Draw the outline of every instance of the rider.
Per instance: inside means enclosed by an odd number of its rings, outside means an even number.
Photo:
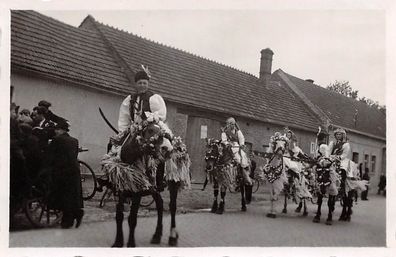
[[[151,115],[159,120],[159,125],[163,128],[170,131],[167,127],[164,122],[166,120],[167,108],[164,99],[158,94],[154,94],[149,88],[150,73],[146,67],[142,66],[142,70],[136,72],[134,80],[135,82],[136,93],[127,96],[123,101],[120,107],[118,122],[119,133],[109,139],[113,147],[111,152],[120,152],[122,143],[123,143],[129,133],[134,134],[134,128],[137,126],[131,126],[137,124],[139,125],[148,118],[147,115]],[[157,189],[162,192],[163,189],[163,181],[156,181]],[[157,172],[164,173],[164,162],[159,163]]]
[[[341,186],[342,194],[344,197],[344,206],[349,207],[347,212],[344,207],[339,220],[345,220],[349,221],[350,219],[352,204],[352,197],[356,189],[365,190],[367,181],[360,181],[358,177],[358,172],[357,165],[350,159],[351,155],[351,149],[350,145],[347,141],[346,130],[339,128],[334,131],[336,142],[332,141],[329,145],[329,152],[331,153],[331,157],[339,161],[339,166],[341,173]]]
[[[136,93],[127,96],[123,101],[120,107],[118,123],[119,134],[111,138],[114,144],[118,145],[128,131],[133,123],[141,124],[143,120],[147,119],[146,113],[149,112],[154,114],[158,117],[160,121],[164,122],[166,119],[167,110],[164,99],[158,94],[155,94],[149,90],[149,86],[150,74],[147,69],[143,69],[135,74],[135,83]],[[132,133],[135,131],[129,131]]]
[[[244,180],[247,185],[252,185],[252,181],[249,175],[249,161],[247,156],[244,150],[245,146],[245,139],[243,134],[233,117],[231,117],[226,120],[226,124],[225,128],[222,128],[221,139],[223,144],[230,144],[232,151],[234,155],[234,159],[241,168],[242,174]]]

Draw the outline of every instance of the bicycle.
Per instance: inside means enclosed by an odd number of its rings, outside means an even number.
[[[93,198],[97,192],[101,192],[102,191],[98,188],[107,187],[103,194],[99,203],[99,207],[104,207],[106,202],[114,195],[114,191],[111,186],[105,182],[101,186],[98,181],[101,178],[97,178],[95,173],[91,167],[84,161],[78,160],[80,171],[81,180],[82,188],[83,200],[89,200]],[[147,200],[147,198],[143,197],[140,204],[141,207],[147,207],[151,205],[154,201],[154,199]],[[85,152],[89,151],[89,149],[80,147],[78,152]]]
[[[86,162],[79,160],[78,160],[80,172],[82,188],[82,196],[83,200],[88,200],[93,198],[95,194],[97,187],[97,179],[95,174],[93,170]],[[89,151],[89,149],[80,147],[79,149],[79,153]]]
[[[99,207],[102,208],[103,208],[108,200],[112,197],[116,196],[115,192],[112,187],[108,186],[106,186],[106,189],[103,194],[99,203]],[[147,207],[154,203],[154,199],[152,198],[142,197],[141,199],[140,206],[143,207]]]

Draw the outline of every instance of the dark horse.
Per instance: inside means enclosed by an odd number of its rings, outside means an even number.
[[[162,129],[155,123],[148,123],[133,136],[129,135],[121,148],[121,161],[133,167],[141,167],[145,174],[150,186],[138,191],[117,189],[118,201],[116,208],[116,219],[117,229],[115,241],[112,247],[123,247],[124,241],[122,225],[124,217],[123,211],[126,198],[131,198],[131,202],[130,214],[128,220],[130,231],[127,247],[135,247],[135,240],[134,233],[137,222],[137,216],[140,204],[141,198],[147,195],[151,195],[155,201],[158,216],[156,229],[151,241],[152,244],[159,244],[161,240],[162,232],[163,204],[163,200],[160,194],[163,188],[163,178],[165,162],[173,148],[171,144],[171,139],[169,134],[164,133]],[[177,194],[173,193],[178,189],[176,183],[170,183],[169,188],[171,197],[170,208],[171,206],[172,221],[174,221],[174,216],[176,212],[176,200]],[[169,244],[174,246],[177,242],[177,236],[169,239]],[[128,183],[125,181],[119,181],[122,183]]]
[[[321,210],[324,195],[329,194],[327,205],[328,205],[328,215],[325,225],[332,225],[332,214],[335,208],[335,203],[338,189],[335,181],[334,176],[336,176],[333,166],[334,161],[327,157],[319,157],[315,170],[316,170],[317,195],[318,196],[317,203],[318,207],[317,210],[316,215],[313,220],[313,222],[318,223],[320,222]]]
[[[212,213],[223,214],[225,206],[225,201],[226,191],[227,187],[233,186],[235,177],[236,174],[236,180],[240,188],[242,200],[241,201],[241,210],[246,212],[245,186],[245,182],[242,173],[243,171],[240,165],[237,165],[234,160],[232,150],[230,145],[225,145],[219,140],[211,139],[207,139],[207,150],[205,154],[206,167],[206,171],[209,176],[213,181],[214,199],[211,210]],[[220,190],[221,200],[219,205],[218,200],[219,188]]]

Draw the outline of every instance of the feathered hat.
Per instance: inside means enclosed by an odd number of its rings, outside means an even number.
[[[147,66],[141,65],[141,69],[143,70],[138,71],[135,75],[135,82],[136,82],[142,79],[150,80],[151,76],[150,72],[149,71]]]

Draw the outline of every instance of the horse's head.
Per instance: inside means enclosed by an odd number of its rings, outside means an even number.
[[[218,160],[222,150],[221,147],[220,141],[215,139],[207,139],[206,149],[207,148],[205,155],[206,167],[207,172],[208,171],[212,171],[215,165]]]
[[[168,133],[162,129],[160,125],[154,122],[150,122],[144,127],[142,131],[142,139],[144,148],[149,150],[151,155],[153,154],[159,157],[166,158],[170,156],[168,155],[172,152],[173,148],[171,141],[172,141],[172,136]]]
[[[271,142],[270,146],[273,153],[276,154],[283,155],[288,147],[289,141],[289,140],[286,136],[282,135],[278,132],[273,136],[271,138]]]
[[[143,156],[148,156],[150,155],[156,158],[165,159],[169,157],[173,147],[171,143],[172,137],[170,133],[165,130],[156,122],[143,122],[143,124],[135,126],[133,136],[128,138],[124,143],[121,149],[121,160],[126,163],[133,164],[135,161]]]

